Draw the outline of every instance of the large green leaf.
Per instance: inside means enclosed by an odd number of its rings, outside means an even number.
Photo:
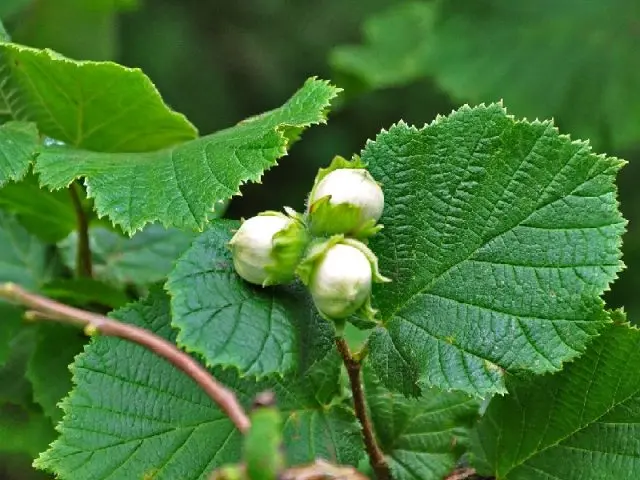
[[[326,109],[338,90],[324,81],[310,78],[300,90],[280,108],[246,120],[231,128],[170,148],[153,152],[134,154],[110,154],[71,149],[55,145],[45,149],[38,158],[36,169],[41,175],[41,182],[53,189],[63,188],[76,178],[85,177],[89,195],[95,199],[95,207],[100,216],[106,215],[130,234],[148,223],[158,220],[167,225],[192,229],[201,228],[215,204],[237,194],[241,184],[248,181],[258,181],[265,170],[276,164],[277,159],[286,154],[290,140],[299,134],[302,129],[312,124],[324,122]]]
[[[200,355],[211,365],[234,366],[243,374],[262,376],[273,373],[286,373],[293,370],[303,370],[316,360],[323,357],[333,344],[333,327],[319,317],[300,287],[257,287],[242,280],[235,272],[230,251],[227,244],[239,223],[234,221],[220,220],[211,224],[211,228],[199,237],[192,247],[180,260],[168,280],[167,287],[172,296],[173,325],[179,329],[178,341],[181,346]]]
[[[499,104],[474,108],[465,107],[420,129],[401,123],[380,134],[374,142],[369,142],[361,155],[385,190],[384,230],[372,239],[371,248],[380,256],[380,269],[394,281],[375,288],[374,295],[384,325],[373,332],[370,343],[373,365],[385,384],[408,393],[416,393],[415,383],[465,391],[482,397],[491,392],[504,392],[503,371],[541,373],[559,370],[564,362],[579,355],[607,321],[600,296],[621,268],[620,245],[625,223],[617,207],[615,177],[623,161],[593,154],[588,145],[560,135],[550,122],[514,121]]]
[[[26,175],[30,165],[35,157],[35,151],[39,143],[39,139],[37,130],[33,124],[21,122],[8,122],[0,126],[0,188],[10,180],[16,181],[21,179]]]
[[[457,461],[468,445],[469,429],[477,416],[479,405],[477,401],[460,392],[443,392],[436,389],[426,390],[420,399],[409,399],[400,394],[393,393],[383,387],[373,372],[369,371],[365,373],[365,387],[367,403],[378,442],[386,457],[394,480],[442,480],[455,466]]]
[[[640,344],[640,331],[625,324],[617,324],[610,327],[594,342],[583,356],[559,373],[536,378],[527,383],[515,381],[507,384],[511,395],[493,398],[477,429],[474,450],[478,465],[498,479],[528,480],[547,479],[569,480],[594,479],[636,479],[640,470]]]
[[[206,479],[210,471],[224,463],[238,461],[241,453],[240,436],[228,419],[190,378],[144,348],[120,339],[99,337],[76,360],[73,367],[75,388],[63,403],[66,414],[60,427],[61,436],[36,462],[37,467],[54,472],[62,479],[90,478],[97,480],[109,478],[142,478],[146,475],[158,479]],[[354,415],[335,401],[342,392],[338,381],[341,363],[334,351],[317,365],[316,369],[302,379],[274,380],[260,382],[239,380],[232,370],[214,370],[215,376],[235,391],[246,407],[256,393],[268,389],[275,390],[278,405],[285,415],[284,429],[289,461],[295,463],[311,461],[317,457],[323,457],[338,463],[353,463],[358,461],[362,448]],[[113,314],[116,318],[145,327],[171,340],[175,336],[170,326],[169,298],[155,288],[147,300],[124,308]]]
[[[49,50],[40,50],[9,43],[0,43],[0,96],[5,98],[13,116],[17,119],[35,122],[42,133],[67,144],[86,149],[107,152],[137,152],[153,150],[169,146],[195,138],[197,131],[183,116],[169,109],[163,102],[155,86],[140,70],[128,68],[109,62],[73,61]]]
[[[150,225],[130,238],[119,234],[112,230],[102,227],[92,227],[89,231],[89,238],[95,278],[116,285],[132,284],[142,286],[159,281],[164,279],[173,268],[176,260],[189,246],[196,234],[171,228],[165,228],[159,225]],[[60,244],[63,260],[69,268],[74,269],[76,260],[77,248],[77,234],[74,232]]]

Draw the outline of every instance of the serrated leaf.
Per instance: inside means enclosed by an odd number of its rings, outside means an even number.
[[[376,371],[387,386],[416,394],[415,383],[468,392],[480,396],[504,391],[504,371],[541,373],[559,370],[564,362],[578,356],[607,320],[600,297],[621,268],[620,245],[625,223],[617,207],[615,177],[623,161],[593,154],[586,143],[572,142],[547,122],[516,121],[498,104],[473,108],[465,107],[420,129],[400,123],[367,144],[362,156],[385,191],[384,229],[372,239],[371,247],[380,258],[380,271],[394,281],[374,288],[375,301],[384,325],[373,332],[370,342],[371,358]]]
[[[148,223],[158,220],[167,226],[171,225],[185,229],[201,229],[214,206],[236,194],[242,183],[259,180],[265,170],[275,165],[278,158],[286,154],[288,143],[286,131],[324,122],[326,109],[338,90],[326,82],[312,78],[281,107],[244,121],[233,127],[168,149],[138,154],[107,154],[54,146],[44,149],[38,158],[36,168],[44,184],[53,189],[64,188],[76,178],[84,176],[90,198],[95,198],[95,207],[100,217],[106,215],[128,233],[133,233]]]
[[[83,331],[73,327],[67,327],[59,325],[50,325],[44,324],[38,326],[38,334],[33,353],[29,359],[26,371],[26,377],[32,384],[34,401],[41,405],[45,414],[55,423],[62,419],[62,412],[58,404],[69,392],[72,388],[71,373],[68,367],[72,363],[75,356],[80,353],[86,341]]]
[[[98,336],[76,360],[73,368],[75,388],[64,402],[66,414],[60,426],[61,437],[36,461],[36,467],[54,472],[62,479],[90,478],[97,480],[110,478],[139,478],[152,474],[154,479],[206,479],[211,470],[221,465],[238,461],[241,453],[240,436],[226,417],[191,379],[146,349],[119,339]],[[279,380],[259,382],[239,380],[232,370],[215,370],[213,375],[234,390],[246,407],[257,392],[273,389],[284,418],[285,443],[292,446],[287,453],[290,462],[299,463],[323,457],[338,463],[356,462],[361,452],[357,427],[352,412],[334,403],[341,390],[338,382],[340,363],[336,354],[325,358],[311,374],[299,380],[287,381]],[[126,307],[114,313],[114,317],[149,329],[171,341],[176,337],[170,326],[169,298],[158,289],[154,289],[147,300]]]
[[[475,456],[483,459],[497,479],[521,480],[548,479],[568,480],[595,479],[634,479],[640,471],[640,409],[640,331],[627,325],[616,324],[608,328],[590,347],[584,355],[559,373],[531,379],[529,383],[515,381],[508,384],[510,396],[493,398],[477,429],[474,448]]]
[[[438,45],[431,41],[430,35],[435,17],[433,3],[415,1],[398,3],[379,13],[373,15],[365,21],[363,29],[364,39],[363,45],[338,46],[331,52],[330,61],[335,69],[357,76],[372,88],[382,88],[407,83],[425,76],[430,58],[432,48]]]
[[[172,297],[173,325],[179,329],[178,342],[181,346],[200,355],[211,365],[233,366],[243,374],[257,376],[303,370],[333,348],[333,327],[319,316],[301,287],[257,287],[246,282],[235,273],[231,252],[227,245],[239,223],[234,221],[219,220],[210,224],[210,229],[200,236],[178,262],[167,283],[167,288]]]
[[[410,399],[384,388],[371,370],[367,369],[365,373],[365,391],[367,404],[378,443],[385,455],[394,480],[440,480],[453,470],[461,455],[468,445],[469,431],[477,416],[479,408],[478,402],[465,394],[458,392],[445,392],[435,389],[426,390],[419,399]]]
[[[103,152],[143,152],[166,147],[196,138],[197,132],[184,116],[169,109],[163,102],[153,83],[139,69],[132,69],[110,62],[74,61],[49,50],[40,50],[9,43],[0,43],[0,95],[5,98],[14,118],[36,123],[41,133],[62,142],[81,148]]]
[[[33,175],[28,175],[18,183],[10,183],[0,188],[0,207],[16,216],[19,221],[28,231],[47,243],[56,243],[64,238],[77,227],[76,215],[68,190],[52,192],[42,188],[38,184],[37,177]]]
[[[129,284],[144,286],[164,279],[173,268],[177,259],[190,245],[196,234],[172,228],[165,228],[157,224],[148,226],[130,238],[104,227],[93,227],[89,229],[89,243],[92,254],[92,259],[95,278],[110,284],[121,286]],[[75,269],[77,250],[77,234],[75,232],[59,244],[64,262],[70,269]]]
[[[38,147],[39,141],[38,131],[33,124],[21,122],[8,122],[0,126],[0,188],[10,180],[17,181],[23,178],[27,173],[28,169],[35,157],[35,151]]]

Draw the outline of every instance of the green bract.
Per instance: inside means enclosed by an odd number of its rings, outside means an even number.
[[[364,163],[356,156],[351,162],[341,157],[335,157],[328,169],[321,169],[316,178],[315,183],[310,195],[307,208],[310,228],[315,235],[323,235],[344,234],[362,238],[370,236],[377,232],[382,227],[375,225],[383,213],[384,203],[384,195],[380,186],[364,167]]]
[[[390,280],[379,273],[375,254],[360,241],[344,237],[343,235],[336,235],[327,240],[319,240],[312,246],[297,272],[303,282],[308,286],[315,305],[322,316],[330,320],[342,320],[356,313],[365,318],[373,319],[375,312],[371,307],[370,301],[372,281],[377,282],[385,282]]]
[[[233,253],[234,266],[238,274],[248,282],[264,286],[286,283],[292,280],[297,266],[308,243],[308,236],[304,225],[297,214],[292,209],[287,209],[288,215],[277,212],[268,211],[244,221],[229,243]]]

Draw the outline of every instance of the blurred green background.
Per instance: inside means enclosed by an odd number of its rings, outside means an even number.
[[[640,279],[640,190],[636,186],[640,177],[640,67],[640,3],[635,0],[541,0],[537,2],[514,2],[510,0],[463,0],[402,2],[395,0],[341,1],[246,0],[239,2],[219,2],[211,0],[0,0],[0,16],[16,43],[51,48],[75,59],[111,60],[141,68],[155,82],[168,104],[188,117],[203,134],[230,126],[248,116],[279,106],[311,75],[329,79],[345,90],[331,112],[328,125],[309,129],[277,168],[265,174],[262,185],[245,185],[226,213],[233,218],[284,205],[301,208],[318,166],[326,165],[334,155],[351,156],[380,131],[400,119],[420,126],[464,103],[500,100],[516,116],[554,118],[561,131],[575,138],[589,138],[597,151],[629,160],[619,180],[621,208],[630,222],[624,245],[626,268],[606,298],[612,307],[625,306],[632,320],[640,319],[640,301],[637,289]],[[0,437],[0,479],[47,478],[30,470],[30,454],[42,447],[32,444],[25,448],[6,446]]]

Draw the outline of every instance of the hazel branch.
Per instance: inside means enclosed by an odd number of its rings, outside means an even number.
[[[354,407],[356,415],[361,425],[365,448],[372,468],[378,480],[391,480],[391,476],[388,464],[383,452],[377,443],[372,424],[366,409],[366,402],[362,386],[361,373],[362,365],[358,359],[354,358],[344,338],[336,337],[336,346],[342,358],[347,371],[353,396]]]
[[[4,298],[28,307],[27,318],[35,320],[48,319],[83,327],[88,334],[100,333],[109,336],[118,337],[138,344],[152,351],[172,364],[194,380],[221,409],[231,420],[241,433],[247,432],[250,426],[250,420],[234,394],[212,377],[208,371],[189,355],[178,349],[176,345],[149,331],[133,325],[126,324],[102,315],[71,307],[45,297],[32,293],[13,283],[5,283],[0,286],[0,297]]]

